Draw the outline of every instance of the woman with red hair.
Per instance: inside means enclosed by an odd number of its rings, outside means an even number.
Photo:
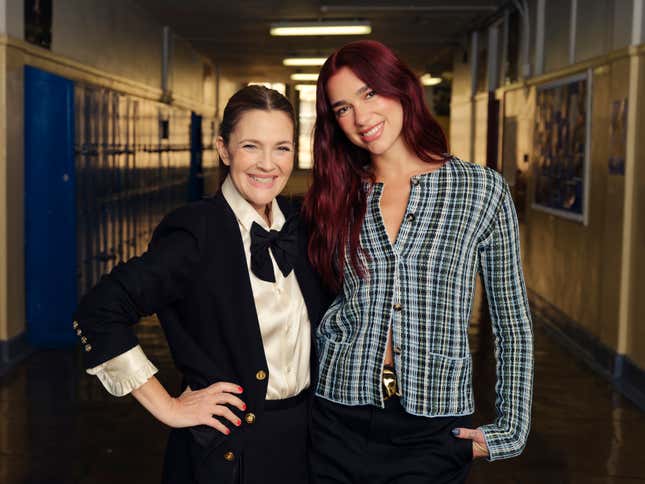
[[[413,72],[387,47],[373,40],[349,43],[329,57],[321,70],[317,87],[317,117],[314,136],[314,180],[303,209],[310,228],[309,257],[329,287],[338,293],[316,330],[319,369],[313,413],[311,465],[315,483],[464,483],[473,458],[502,459],[521,454],[529,432],[533,374],[532,329],[520,259],[517,219],[508,187],[498,173],[449,155],[445,135],[425,106],[422,87]],[[483,274],[495,339],[497,362],[497,419],[493,422],[473,429],[470,420],[474,409],[468,327],[477,271]]]

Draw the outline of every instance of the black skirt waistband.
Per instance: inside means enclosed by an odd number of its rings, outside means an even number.
[[[295,407],[304,402],[308,397],[310,393],[310,389],[306,389],[299,394],[285,399],[275,400],[266,400],[264,405],[265,411],[273,411],[290,409]]]

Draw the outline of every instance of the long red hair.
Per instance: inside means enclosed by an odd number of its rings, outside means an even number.
[[[368,151],[358,147],[349,141],[339,126],[327,95],[326,88],[328,80],[342,68],[347,67],[359,78],[380,95],[396,99],[401,103],[403,111],[403,138],[408,146],[422,161],[435,162],[446,155],[448,147],[444,132],[426,107],[422,87],[416,75],[386,46],[376,41],[362,40],[347,44],[331,55],[322,66],[317,83],[316,118],[314,133],[314,146],[313,183],[305,198],[303,209],[303,216],[309,227],[310,236],[308,246],[309,258],[328,286],[336,292],[341,288],[346,260],[345,249],[349,243],[349,263],[363,276],[365,271],[359,260],[360,232],[366,209],[366,198],[361,180],[373,178],[367,168],[370,162],[370,156]]]

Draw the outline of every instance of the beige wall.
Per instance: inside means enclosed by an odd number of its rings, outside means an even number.
[[[59,0],[53,2],[52,27],[52,52],[85,66],[91,67],[148,87],[162,89],[162,60],[163,26],[131,0],[113,0],[106,2],[99,0]],[[188,42],[173,34],[170,62],[169,86],[175,100],[183,104],[200,105],[213,102],[212,98],[206,100],[203,84],[204,65],[210,63],[197,53]],[[215,80],[211,80],[213,90]],[[214,114],[210,111],[203,114]]]
[[[474,146],[471,147],[471,154],[468,160],[484,166],[486,166],[486,161],[488,124],[488,111],[489,93],[479,93],[474,100],[475,117],[474,128]]]
[[[638,78],[638,86],[640,97],[636,101],[636,111],[637,115],[635,128],[636,138],[636,155],[634,161],[634,175],[635,183],[633,225],[634,230],[632,243],[633,249],[632,278],[629,298],[628,337],[627,355],[641,368],[645,368],[645,289],[645,222],[645,160],[645,114],[645,52],[642,52],[639,59]]]
[[[553,72],[568,65],[569,61],[569,43],[570,27],[571,5],[571,1],[547,1],[545,11],[544,42],[544,72]]]
[[[172,68],[172,82],[170,86],[175,99],[190,102],[208,103],[212,105],[212,111],[207,114],[213,114],[215,109],[214,102],[214,97],[210,91],[214,94],[215,88],[214,76],[210,79],[204,79],[204,73],[205,67],[209,64],[202,56],[198,54],[187,41],[175,36],[173,44],[173,56],[171,64]],[[207,82],[206,86],[203,84]]]
[[[24,35],[24,0],[0,0],[0,34],[10,35],[21,39]]]
[[[470,58],[466,57],[467,62],[463,63],[464,57],[464,49],[460,49],[455,54],[453,61],[453,76],[452,85],[451,102],[462,102],[470,99],[472,92]]]
[[[219,120],[221,120],[225,107],[230,97],[238,90],[244,85],[236,81],[229,79],[225,77],[220,77],[218,84],[218,92],[217,111]]]
[[[579,62],[623,48],[629,45],[632,28],[633,6],[633,0],[577,0],[574,61]],[[569,65],[569,55],[571,28],[571,2],[547,0],[545,4],[544,61],[544,72],[554,72]],[[535,24],[530,32],[535,33]],[[534,11],[531,19],[535,18]]]
[[[617,346],[622,234],[622,210],[624,194],[624,177],[608,174],[609,109],[612,101],[621,99],[627,95],[629,60],[624,58],[595,68],[593,74],[593,90],[591,118],[591,143],[588,221],[586,225],[530,208],[532,194],[530,188],[527,194],[526,224],[523,228],[523,252],[527,285],[614,350]],[[518,133],[518,141],[530,154],[533,123],[533,113],[523,117],[523,123]],[[524,101],[533,104],[535,87],[530,87],[530,96],[520,89],[506,93],[506,97],[515,108]],[[527,187],[533,186],[532,170],[527,170]],[[507,104],[507,115],[514,114]]]
[[[523,259],[527,286],[567,315],[600,341],[645,369],[645,300],[642,289],[645,285],[645,191],[645,123],[645,46],[625,48],[630,38],[632,2],[613,2],[593,0],[593,13],[582,2],[578,2],[577,65],[568,63],[568,6],[547,2],[547,22],[545,36],[545,75],[498,89],[497,96],[501,101],[500,130],[500,151],[508,161],[502,168],[514,191],[521,199],[516,200],[520,217]],[[536,86],[553,80],[588,70],[592,71],[592,92],[588,221],[586,225],[533,209],[531,205],[533,132]],[[480,163],[486,160],[486,101],[484,96],[469,97],[470,71],[456,59],[451,110],[451,142],[454,154]],[[610,116],[612,103],[629,97],[630,108],[635,111],[635,121],[629,126],[634,133],[633,171],[626,176],[610,174],[608,168]],[[635,64],[638,68],[636,88],[630,86],[630,75],[633,83]],[[559,22],[566,26],[566,32],[556,32]],[[559,12],[557,20],[548,12]],[[505,138],[504,129],[507,125],[509,139]],[[601,37],[594,40],[593,33]]]
[[[451,101],[450,132],[450,145],[451,153],[460,158],[466,160],[470,160],[471,156],[471,135],[472,103],[469,101],[460,101],[462,102]]]
[[[7,120],[6,105],[7,101],[6,92],[6,88],[7,80],[5,75],[1,75],[0,78],[0,267],[7,268],[8,249],[7,251],[8,224],[7,219],[8,215],[7,202],[7,184],[1,181],[7,179]],[[8,316],[7,312],[8,298],[7,290],[9,271],[3,268],[0,272],[0,339],[7,339],[8,330],[7,325]],[[0,72],[6,72],[6,50],[5,46],[0,44]]]
[[[485,166],[486,162],[487,113],[488,105],[488,93],[483,93],[477,95],[472,102],[469,100],[455,101],[451,102],[451,109],[449,125],[449,136],[451,152],[456,156],[462,159],[480,164]]]
[[[449,143],[451,153],[465,160],[471,160],[472,131],[474,131],[471,125],[472,118],[472,102],[471,67],[469,62],[463,63],[465,50],[459,50],[454,56],[449,128]]]
[[[289,196],[304,196],[310,186],[312,178],[312,174],[311,170],[294,170],[291,175],[285,188],[282,193],[282,195]]]
[[[162,26],[155,22],[132,2],[125,0],[112,0],[108,2],[97,0],[58,0],[52,3],[52,52],[86,65],[150,86],[161,87],[161,68]]]
[[[0,112],[3,120],[0,126],[4,140],[0,149],[0,190],[2,197],[0,204],[0,222],[2,226],[0,233],[0,259],[3,263],[0,284],[0,338],[5,339],[15,336],[24,329],[25,309],[24,289],[25,285],[24,275],[23,202],[23,144],[22,129],[24,124],[23,113],[23,72],[19,54],[15,50],[7,49],[5,45],[0,45],[3,73],[4,71],[2,90],[0,94]]]
[[[500,109],[505,114],[501,115],[500,125],[500,160],[504,160],[502,167],[508,183],[513,186],[520,182],[518,174],[522,174],[522,180],[526,180],[530,164],[524,161],[525,154],[530,156],[532,149],[532,140],[535,109],[535,89],[529,88],[520,88],[512,90],[501,92],[501,104]],[[509,133],[503,133],[506,126],[505,120],[515,123],[515,133],[511,133],[509,128]],[[502,153],[504,149],[504,144],[508,144],[510,151],[505,157]]]

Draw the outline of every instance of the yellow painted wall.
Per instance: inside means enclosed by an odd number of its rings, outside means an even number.
[[[197,54],[189,43],[183,39],[175,37],[173,46],[172,75],[171,88],[174,99],[192,101],[204,104],[212,105],[212,111],[206,114],[212,115],[215,109],[214,102],[214,95],[215,87],[214,78],[207,80],[204,77],[204,70],[206,65],[211,65],[202,56]],[[212,89],[213,96],[208,96],[212,93],[206,92],[206,89]],[[205,81],[209,83],[209,86],[204,86]]]
[[[527,285],[610,347],[616,348],[617,335],[622,222],[623,177],[608,174],[609,113],[611,101],[621,99],[627,94],[628,61],[623,59],[616,62],[596,68],[593,74],[593,96],[591,116],[591,142],[588,219],[588,225],[566,219],[531,208],[533,175],[532,170],[528,170],[528,184],[526,220],[524,231],[524,263]],[[524,125],[520,138],[531,139],[532,120]]]
[[[6,129],[7,125],[6,94],[6,76],[0,74],[0,180],[6,179],[7,167],[7,134]],[[7,268],[7,263],[8,253],[6,244],[8,227],[7,220],[8,211],[7,206],[7,184],[0,182],[0,268]],[[0,339],[8,339],[7,323],[8,317],[7,311],[8,309],[7,293],[8,277],[8,270],[0,270]],[[6,46],[0,43],[0,72],[5,72],[6,58]]]
[[[471,113],[472,107],[471,102],[468,100],[459,102],[455,101],[451,102],[450,131],[450,145],[451,153],[460,158],[466,160],[470,160],[471,146]]]
[[[24,328],[25,305],[24,292],[24,283],[23,190],[24,184],[22,164],[23,154],[22,130],[24,122],[23,115],[22,66],[16,67],[19,62],[15,50],[9,49],[4,45],[0,45],[1,67],[4,73],[0,87],[0,115],[2,119],[0,123],[1,136],[0,153],[0,233],[0,338],[7,339],[19,334]]]
[[[504,126],[515,123],[517,136],[510,151],[514,165],[505,167],[514,194],[521,194],[521,199],[516,200],[521,223],[522,255],[527,286],[556,307],[610,348],[625,354],[641,368],[645,368],[645,302],[642,289],[645,285],[645,194],[645,136],[639,134],[645,132],[645,62],[640,62],[638,97],[628,103],[637,103],[636,146],[634,178],[636,182],[632,204],[634,208],[632,224],[633,248],[627,266],[632,268],[629,288],[626,348],[620,349],[621,281],[626,184],[626,177],[609,173],[608,165],[611,104],[629,96],[630,58],[626,48],[576,66],[570,66],[543,76],[500,89],[497,93],[502,105],[500,152],[505,153]],[[531,207],[533,131],[536,85],[583,71],[592,69],[591,137],[588,220],[586,225],[549,214]],[[473,161],[481,162],[485,153],[486,114],[484,96],[469,100],[464,97],[452,102],[451,141],[455,154],[468,157],[469,152],[475,154]],[[466,81],[455,80],[457,85],[466,86]],[[645,55],[641,45],[640,56]],[[528,154],[528,163],[523,157]]]
[[[470,99],[452,102],[449,126],[449,140],[452,154],[462,159],[480,164],[485,166],[486,161],[488,92],[474,96],[472,102]]]
[[[94,67],[151,86],[161,86],[161,77],[162,25],[156,21],[146,12],[135,3],[127,0],[113,0],[106,2],[91,0],[57,0],[52,3],[52,40],[51,51],[88,66]]]
[[[311,170],[294,170],[285,188],[282,193],[282,195],[289,196],[304,196],[311,184],[312,174]]]
[[[624,220],[623,215],[625,191],[625,176],[608,174],[607,162],[609,155],[609,128],[611,103],[628,97],[629,59],[623,58],[604,68],[596,69],[594,87],[596,114],[592,121],[597,120],[596,127],[592,126],[592,158],[600,158],[594,166],[604,175],[602,179],[605,199],[602,206],[598,205],[597,210],[603,210],[604,224],[600,250],[602,255],[600,280],[599,280],[601,300],[598,313],[601,340],[616,350],[616,345],[620,292],[620,269],[622,262],[622,235]]]
[[[464,62],[465,51],[461,49],[454,56],[450,112],[449,129],[449,143],[451,153],[460,158],[467,160],[471,160],[471,151],[473,126],[471,126],[472,114],[472,107],[471,98],[472,92],[470,66],[469,62]]]
[[[474,112],[475,116],[474,129],[474,146],[471,147],[471,153],[468,160],[484,166],[486,166],[486,161],[488,122],[488,106],[489,94],[485,92],[476,95],[474,99]]]
[[[643,134],[645,130],[645,53],[641,53],[639,60],[639,78],[638,87],[640,96],[637,100],[637,120],[635,129],[636,135],[635,179],[634,218],[632,279],[631,282],[627,355],[641,368],[645,369],[645,217],[645,138]]]
[[[232,80],[224,77],[220,77],[219,82],[219,96],[217,108],[218,116],[220,122],[224,111],[224,109],[230,97],[238,90],[244,85],[234,80]]]

